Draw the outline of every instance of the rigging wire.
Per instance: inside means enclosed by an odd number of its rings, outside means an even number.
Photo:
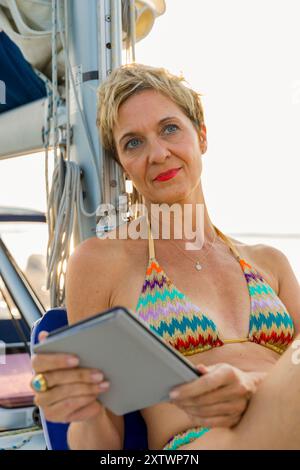
[[[58,22],[58,26],[61,42],[63,47],[65,64],[65,68],[69,73],[69,78],[70,78],[77,106],[81,119],[83,126],[87,139],[91,154],[93,158],[93,162],[95,166],[96,171],[98,171],[98,166],[97,162],[98,160],[93,144],[90,132],[89,131],[85,116],[82,109],[80,104],[77,90],[68,53],[67,53],[65,37],[64,38],[65,33],[63,32],[61,19],[60,15],[60,11],[58,8],[58,13],[57,18]]]
[[[97,171],[97,158],[92,143],[91,138],[83,112],[81,108],[68,54],[68,38],[65,39],[66,27],[63,31],[59,5],[53,0],[53,22],[52,47],[53,55],[56,56],[57,52],[55,45],[55,35],[59,33],[64,52],[66,95],[66,113],[67,117],[66,136],[66,145],[57,143],[58,129],[57,106],[62,105],[62,100],[58,93],[58,88],[54,86],[48,90],[48,99],[52,95],[51,106],[48,101],[47,116],[44,128],[44,140],[46,156],[45,165],[45,177],[46,181],[48,232],[47,259],[47,274],[46,286],[50,291],[50,301],[51,307],[64,305],[65,293],[65,277],[67,261],[70,255],[70,242],[73,231],[75,219],[75,210],[87,217],[92,217],[96,215],[97,210],[91,213],[85,210],[84,205],[81,178],[82,172],[78,164],[70,161],[70,150],[71,136],[69,90],[69,78],[71,81],[75,98],[89,146],[94,166]],[[48,159],[50,124],[51,114],[53,118],[55,166],[53,173],[50,193],[48,185]],[[64,18],[65,26],[67,23],[67,10],[65,1]],[[84,239],[81,227],[78,223],[80,240]],[[57,60],[54,56],[53,65],[53,72],[55,80],[55,64]]]
[[[95,169],[98,175],[99,169],[98,160],[84,113],[80,104],[78,93],[69,57],[67,28],[68,24],[67,11],[67,2],[64,0],[64,29],[61,17],[61,9],[62,3],[57,0],[52,0],[52,84],[46,83],[48,100],[43,135],[45,150],[45,173],[47,205],[48,233],[47,260],[47,289],[50,289],[50,298],[51,306],[58,306],[63,305],[65,296],[65,287],[64,283],[67,261],[70,255],[70,240],[73,232],[75,217],[75,210],[87,217],[92,217],[96,215],[98,209],[90,213],[84,209],[83,190],[81,182],[82,171],[77,163],[70,161],[71,128],[70,123],[70,114],[69,87],[72,87],[76,103]],[[57,34],[60,39],[64,53],[66,104],[67,123],[66,128],[66,145],[58,142],[58,109],[63,102],[59,94],[57,79]],[[126,52],[131,51],[132,58],[135,62],[135,8],[133,0],[122,2],[122,15],[127,38],[126,43]],[[52,178],[51,188],[49,192],[49,142],[52,117],[54,152],[54,160],[55,166]],[[78,224],[80,240],[83,239],[81,224]]]

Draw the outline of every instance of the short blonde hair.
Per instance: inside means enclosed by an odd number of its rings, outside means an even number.
[[[146,89],[153,89],[165,95],[178,105],[199,131],[204,121],[204,115],[200,95],[184,84],[185,80],[183,76],[177,76],[172,74],[164,68],[159,68],[148,65],[134,63],[121,66],[113,71],[103,83],[99,87],[97,93],[98,100],[97,119],[97,123],[103,147],[107,150],[116,161],[120,164],[118,157],[113,135],[113,130],[118,118],[118,112],[121,105],[132,95]]]
[[[172,74],[164,68],[159,68],[147,65],[134,63],[121,66],[113,71],[109,76],[99,87],[97,93],[98,100],[97,119],[97,123],[103,147],[107,150],[119,165],[121,166],[115,145],[113,134],[113,130],[118,118],[119,107],[132,95],[146,89],[153,89],[163,94],[168,97],[176,104],[180,107],[185,114],[192,122],[198,131],[204,123],[204,114],[202,104],[200,98],[201,94],[194,91],[188,86],[184,85],[185,80],[183,76],[177,76]],[[224,234],[220,229],[213,225],[219,237],[228,244],[238,257],[238,252],[229,237]],[[136,190],[133,198],[134,202],[139,200],[140,196]]]

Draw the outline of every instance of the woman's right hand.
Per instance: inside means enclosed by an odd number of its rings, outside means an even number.
[[[105,411],[104,406],[97,399],[100,393],[106,392],[109,388],[109,382],[105,381],[103,375],[100,370],[91,369],[78,367],[79,361],[77,357],[66,354],[37,354],[32,357],[32,366],[36,374],[42,373],[47,382],[48,390],[44,392],[35,392],[34,401],[37,406],[41,407],[47,420],[54,422],[68,423],[76,421],[85,421],[95,417]],[[48,333],[44,331],[39,333],[39,341],[43,341],[47,337]]]

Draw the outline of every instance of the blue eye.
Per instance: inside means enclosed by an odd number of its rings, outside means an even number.
[[[136,142],[140,142],[141,140],[138,138],[132,138],[126,143],[124,148],[129,150],[133,150],[139,147],[137,146],[139,145],[135,145]],[[167,134],[173,134],[177,130],[180,128],[175,124],[167,124],[163,129],[165,133],[166,129],[171,128],[175,129],[175,131],[167,132]]]
[[[139,141],[141,139],[135,138],[134,138],[130,140],[126,143],[125,148],[126,149],[133,149],[137,148],[137,145],[129,146],[130,143]]]
[[[164,130],[166,130],[166,129],[171,127],[176,128],[177,131],[178,127],[176,124],[169,124],[165,126]]]

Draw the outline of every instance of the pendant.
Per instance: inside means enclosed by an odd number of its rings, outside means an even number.
[[[200,264],[198,260],[195,265],[196,270],[200,271],[202,268],[201,264]]]

